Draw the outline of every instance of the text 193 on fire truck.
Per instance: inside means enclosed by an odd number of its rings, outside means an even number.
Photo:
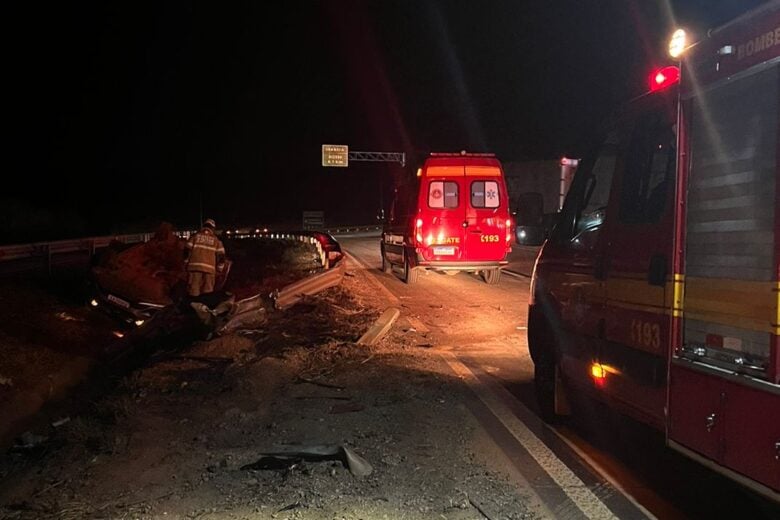
[[[664,431],[668,446],[776,501],[780,501],[780,269],[780,204],[778,114],[780,83],[780,2],[775,1],[747,13],[686,48],[683,32],[676,32],[670,50],[677,63],[652,74],[650,92],[632,101],[608,132],[599,151],[581,162],[561,213],[561,220],[537,258],[531,287],[528,336],[540,409],[546,421],[570,412],[570,391],[585,391],[618,410]]]

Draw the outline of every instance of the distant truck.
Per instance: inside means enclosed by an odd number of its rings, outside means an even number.
[[[600,151],[582,161],[567,196],[557,226],[538,257],[531,282],[528,331],[529,350],[535,366],[535,385],[541,415],[549,422],[570,411],[569,396],[586,393],[631,416],[665,432],[667,445],[765,496],[780,503],[780,145],[778,108],[780,104],[780,2],[772,1],[714,31],[693,46],[684,44],[684,33],[677,32],[669,50],[681,58],[678,64],[652,72],[649,92],[630,103],[608,132]]]
[[[548,237],[557,220],[557,216],[570,185],[578,164],[578,159],[564,157],[558,160],[545,160],[508,163],[506,167],[506,180],[509,192],[510,206],[516,224],[515,233],[515,241],[520,245],[539,246]]]
[[[405,282],[414,284],[421,270],[430,269],[453,274],[463,271],[479,273],[488,284],[498,284],[502,266],[507,263],[506,254],[511,251],[512,229],[507,191],[501,164],[492,154],[471,154],[463,153],[431,154],[417,172],[417,176],[400,183],[395,189],[388,219],[384,224],[380,247],[383,271],[390,272],[395,265],[403,268]]]

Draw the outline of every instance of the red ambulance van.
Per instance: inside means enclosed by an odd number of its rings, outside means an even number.
[[[479,273],[488,284],[498,284],[501,266],[506,264],[506,254],[511,251],[512,223],[510,218],[507,191],[501,164],[493,154],[471,154],[463,152],[457,154],[435,153],[430,155],[418,171],[416,177],[396,186],[388,220],[384,226],[380,247],[384,272],[391,272],[394,265],[403,268],[405,283],[415,283],[421,269],[432,269],[452,274],[462,271]]]

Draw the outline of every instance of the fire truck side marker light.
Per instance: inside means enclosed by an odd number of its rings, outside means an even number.
[[[606,372],[605,368],[601,364],[597,363],[593,363],[591,366],[591,375],[594,379],[603,380],[606,378]]]

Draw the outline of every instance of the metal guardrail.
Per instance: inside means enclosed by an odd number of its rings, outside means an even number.
[[[28,244],[0,245],[0,273],[13,274],[38,270],[44,268],[50,273],[53,266],[72,263],[66,260],[80,254],[90,258],[97,251],[105,248],[115,241],[130,244],[147,242],[153,237],[155,233],[137,233],[130,234],[94,237],[48,242],[40,242]],[[191,231],[179,231],[174,234],[181,238],[189,238]]]
[[[339,285],[344,277],[345,269],[345,262],[342,261],[334,267],[325,271],[308,277],[293,283],[283,288],[273,295],[275,308],[280,309],[284,309],[293,305],[306,296],[315,294],[331,287]]]
[[[44,270],[51,274],[53,266],[74,264],[74,256],[82,255],[86,258],[91,258],[97,250],[106,248],[114,241],[130,244],[148,242],[155,233],[137,233],[117,235],[93,237],[47,242],[39,242],[27,244],[0,245],[0,274],[16,274],[24,272]],[[262,238],[293,239],[297,234],[247,228],[240,230],[228,230],[223,233],[232,238]],[[373,224],[372,225],[350,226],[349,225],[328,227],[324,231],[332,235],[340,235],[381,231],[381,225]],[[175,235],[187,239],[194,231],[175,231]],[[321,258],[324,254],[319,247]],[[307,241],[311,237],[305,237]]]
[[[362,233],[367,232],[381,232],[383,226],[374,224],[375,225],[361,226],[336,226],[326,229],[326,232],[333,235],[338,234]]]

